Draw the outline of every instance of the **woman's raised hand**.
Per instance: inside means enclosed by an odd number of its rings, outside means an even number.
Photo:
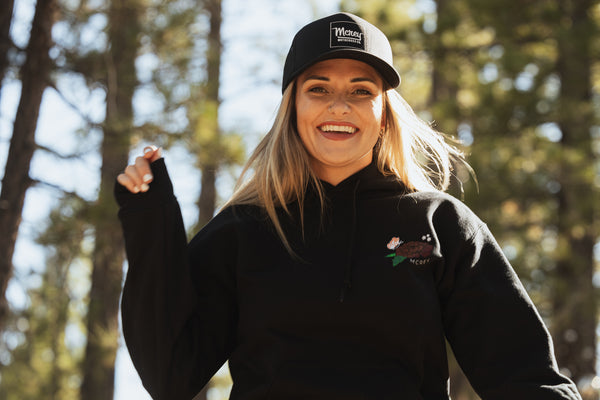
[[[134,164],[129,165],[125,168],[124,172],[118,175],[117,180],[120,184],[128,189],[131,193],[147,192],[149,189],[149,184],[153,179],[152,173],[150,167],[150,163],[154,162],[162,157],[162,153],[161,149],[154,146],[148,146],[144,148],[144,155],[136,158]]]

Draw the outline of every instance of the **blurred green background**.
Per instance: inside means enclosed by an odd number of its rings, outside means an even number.
[[[294,33],[307,22],[340,10],[354,12],[380,27],[391,40],[402,81],[399,91],[422,117],[439,130],[459,140],[477,177],[458,165],[450,192],[471,207],[490,227],[539,310],[553,337],[559,367],[576,382],[585,400],[598,399],[600,391],[597,360],[600,241],[600,1],[585,0],[249,0],[4,0],[0,10],[0,167],[3,175],[0,199],[0,400],[57,399],[107,400],[148,399],[128,358],[119,328],[118,303],[126,264],[112,190],[115,177],[149,142],[163,146],[190,235],[199,230],[229,196],[245,158],[268,129],[279,101],[283,61]],[[226,365],[197,399],[226,399],[231,385]],[[478,399],[453,360],[450,385],[454,400]]]

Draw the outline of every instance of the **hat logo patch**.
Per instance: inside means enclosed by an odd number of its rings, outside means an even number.
[[[364,34],[358,24],[345,21],[331,22],[330,27],[330,48],[341,47],[352,47],[364,49]]]

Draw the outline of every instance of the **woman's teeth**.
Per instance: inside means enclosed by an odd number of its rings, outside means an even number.
[[[328,125],[324,125],[319,127],[319,129],[325,132],[331,132],[346,133],[350,134],[355,133],[357,129],[353,127],[349,126]]]

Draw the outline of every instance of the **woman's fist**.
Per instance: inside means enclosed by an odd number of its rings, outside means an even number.
[[[149,189],[149,184],[153,179],[152,173],[150,167],[151,163],[161,158],[161,149],[154,146],[149,146],[144,148],[144,152],[143,156],[137,157],[133,165],[129,165],[125,168],[124,172],[118,175],[117,180],[120,184],[128,189],[131,193],[147,192]]]

